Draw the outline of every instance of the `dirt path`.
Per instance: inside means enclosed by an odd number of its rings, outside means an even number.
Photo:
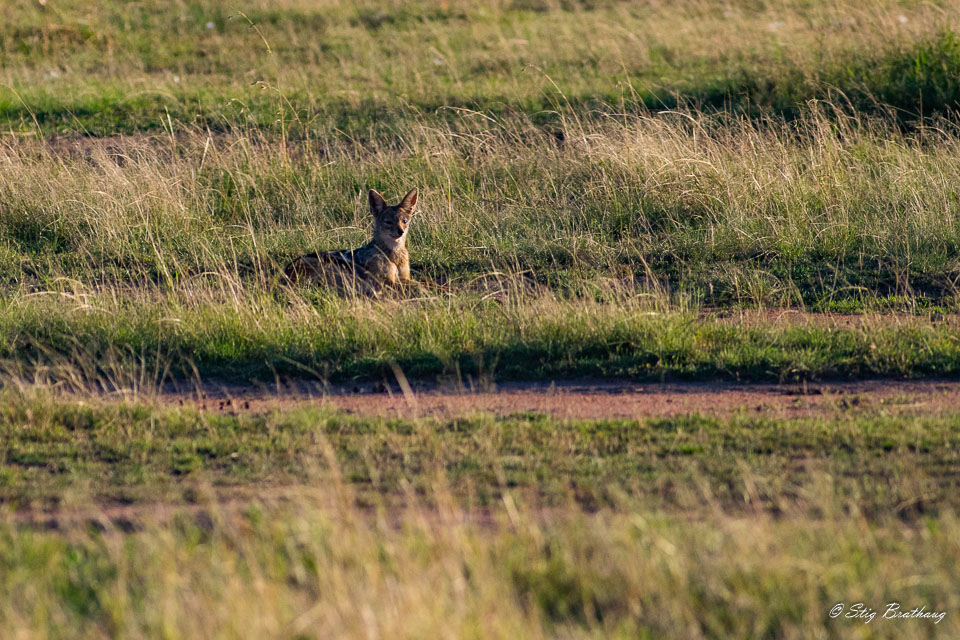
[[[935,380],[931,381],[869,381],[799,385],[709,383],[662,383],[642,384],[626,382],[584,381],[545,384],[529,383],[500,384],[495,389],[455,390],[433,387],[412,389],[365,387],[337,388],[307,387],[274,389],[211,385],[199,390],[163,393],[158,397],[161,404],[191,406],[201,410],[232,413],[286,410],[301,406],[328,406],[353,414],[392,417],[448,417],[480,412],[502,415],[531,412],[572,419],[639,418],[695,413],[718,415],[747,411],[782,417],[801,417],[839,410],[871,408],[892,413],[907,412],[931,413],[960,408],[960,381]]]

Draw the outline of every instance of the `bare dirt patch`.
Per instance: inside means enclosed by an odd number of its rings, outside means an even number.
[[[449,417],[479,413],[502,415],[528,412],[570,419],[642,418],[688,414],[723,415],[747,411],[774,417],[801,417],[846,410],[872,410],[889,413],[915,412],[938,413],[960,407],[960,381],[892,381],[884,380],[796,385],[722,383],[644,383],[592,381],[499,384],[495,388],[459,389],[428,387],[403,390],[398,386],[389,388],[384,385],[360,387],[278,387],[273,389],[212,385],[188,392],[167,392],[158,396],[162,404],[194,407],[200,410],[234,413],[285,410],[302,406],[324,406],[355,414],[388,417]]]

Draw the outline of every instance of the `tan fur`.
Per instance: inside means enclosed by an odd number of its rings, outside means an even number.
[[[374,190],[369,191],[368,198],[371,212],[374,217],[374,228],[373,239],[361,248],[312,253],[296,258],[285,267],[283,276],[291,282],[309,282],[334,287],[343,292],[359,292],[374,296],[386,289],[394,289],[414,283],[410,277],[409,255],[405,246],[409,224],[417,203],[417,189],[412,189],[398,205],[388,206],[382,196]]]

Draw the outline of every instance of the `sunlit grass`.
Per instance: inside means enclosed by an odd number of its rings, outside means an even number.
[[[728,417],[689,415],[650,419],[568,420],[526,413],[497,416],[477,414],[442,418],[383,418],[342,414],[326,407],[306,406],[255,414],[233,405],[230,413],[210,413],[191,408],[62,399],[29,392],[17,394],[7,390],[0,415],[0,434],[5,444],[0,466],[0,503],[19,508],[68,510],[98,504],[182,503],[195,501],[198,489],[226,498],[271,492],[286,486],[324,486],[336,476],[351,485],[357,503],[393,505],[409,491],[428,492],[440,476],[451,500],[480,506],[498,503],[508,490],[516,499],[550,507],[615,508],[627,497],[636,505],[700,515],[705,503],[734,514],[745,511],[819,518],[826,508],[870,518],[936,516],[960,507],[955,474],[960,440],[959,416],[949,411],[926,417],[909,411],[892,414],[885,405],[836,403],[818,416],[788,419],[745,410]]]
[[[609,113],[676,107],[688,102],[709,109],[731,107],[757,116],[772,111],[796,115],[808,100],[832,97],[868,110],[901,109],[907,121],[919,113],[943,112],[955,104],[960,88],[955,79],[960,57],[950,26],[957,18],[956,6],[881,1],[828,3],[687,1],[665,5],[624,2],[418,2],[249,2],[239,5],[214,0],[188,3],[60,2],[54,4],[22,3],[13,10],[0,31],[0,120],[15,130],[96,134],[156,130],[187,123],[220,130],[252,125],[295,135],[337,131],[366,142],[375,131],[398,134],[411,112],[441,123],[457,116],[458,107],[499,114],[525,113],[549,123],[593,108]]]
[[[891,405],[825,402],[824,413],[793,420],[746,408],[731,415],[580,421],[530,414],[381,419],[317,408],[220,414],[158,403],[161,384],[202,393],[203,384],[397,382],[495,385],[498,380],[591,377],[791,381],[870,377],[907,378],[960,376],[958,191],[960,159],[955,113],[960,95],[959,9],[951,3],[506,1],[439,0],[226,2],[47,0],[4,7],[0,37],[0,637],[26,638],[624,637],[645,638],[953,637],[959,635],[958,416],[949,408],[927,416],[906,397]],[[414,278],[446,286],[376,300],[281,284],[276,275],[289,258],[311,251],[358,246],[370,236],[365,191],[373,187],[394,199],[415,185],[422,195],[409,242]],[[946,611],[943,622],[830,619],[837,602]],[[795,314],[779,322],[766,307],[863,314],[856,319]]]
[[[574,280],[599,276],[643,280],[707,304],[826,305],[834,301],[898,295],[944,304],[955,295],[959,241],[952,190],[959,170],[955,137],[946,130],[905,135],[883,121],[826,108],[790,125],[677,114],[619,119],[584,119],[567,125],[563,144],[529,122],[464,121],[462,128],[432,129],[413,119],[398,149],[385,137],[381,147],[367,151],[333,138],[293,148],[260,134],[211,137],[199,131],[170,138],[23,144],[0,150],[0,161],[7,169],[0,178],[0,271],[8,281],[49,288],[60,277],[87,287],[124,282],[139,288],[178,288],[201,279],[218,288],[269,288],[286,258],[309,250],[356,245],[368,240],[370,221],[362,199],[368,186],[392,195],[418,185],[423,196],[410,241],[414,270],[428,279],[471,278],[489,271],[524,271],[555,290]]]
[[[951,516],[917,526],[890,519],[876,525],[841,516],[804,520],[708,515],[695,521],[649,511],[588,515],[499,506],[482,513],[452,509],[424,512],[415,506],[380,516],[351,508],[315,506],[316,499],[307,493],[279,507],[255,502],[241,510],[213,507],[176,516],[148,515],[127,535],[106,517],[90,512],[95,528],[66,524],[64,531],[52,532],[0,524],[2,580],[0,614],[5,629],[24,638],[174,637],[239,638],[276,636],[304,638],[385,636],[418,638],[439,634],[451,637],[681,637],[685,638],[838,637],[925,638],[957,632],[958,522]],[[826,614],[837,603],[863,602],[882,611],[890,601],[946,614],[938,625],[929,620],[831,620]]]
[[[17,295],[6,300],[0,311],[0,363],[10,379],[65,384],[74,389],[101,390],[150,388],[175,379],[252,383],[299,378],[342,383],[354,380],[394,380],[396,366],[411,380],[465,379],[538,380],[578,377],[629,377],[640,380],[707,379],[786,381],[873,377],[911,378],[956,375],[960,370],[960,340],[955,316],[944,322],[931,322],[930,316],[867,316],[853,324],[824,319],[811,323],[781,323],[760,315],[719,319],[713,315],[673,309],[649,293],[612,289],[593,291],[598,297],[517,294],[507,283],[504,291],[455,293],[419,299],[376,301],[282,291],[275,297],[245,293],[224,302],[216,290],[170,293],[154,301],[123,298],[123,290],[84,294]]]
[[[956,415],[889,417],[883,407],[837,408],[817,418],[778,420],[741,414],[724,419],[694,416],[636,421],[574,421],[527,415],[426,420],[359,418],[317,408],[257,415],[213,415],[191,410],[57,400],[48,394],[5,392],[0,424],[4,448],[0,468],[0,624],[16,637],[248,637],[252,634],[288,637],[421,637],[439,632],[458,637],[803,637],[811,635],[921,638],[956,630],[957,566]],[[889,602],[947,612],[942,622],[830,619],[826,613],[838,602],[883,608]]]

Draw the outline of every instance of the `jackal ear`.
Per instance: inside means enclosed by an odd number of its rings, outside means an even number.
[[[418,192],[415,187],[408,192],[399,205],[399,209],[405,210],[412,213],[417,204]]]
[[[368,194],[368,199],[371,213],[375,216],[378,216],[387,206],[385,199],[375,190],[371,189]]]

